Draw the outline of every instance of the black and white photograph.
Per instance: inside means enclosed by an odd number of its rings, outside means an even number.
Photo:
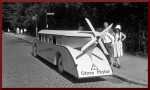
[[[110,2],[106,3],[102,2],[91,2],[61,3],[45,3],[39,2],[21,3],[8,3],[3,3],[2,34],[2,87],[5,88],[148,88],[148,52],[147,48],[148,40],[148,3],[142,3],[124,2],[120,3]]]

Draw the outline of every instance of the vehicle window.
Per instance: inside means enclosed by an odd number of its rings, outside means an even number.
[[[51,35],[49,35],[48,38],[49,43],[53,44],[53,40]]]
[[[50,38],[48,34],[47,37],[47,43],[50,43]]]
[[[39,39],[41,42],[41,34],[39,34]]]
[[[45,35],[43,33],[43,42],[45,42]]]
[[[39,34],[38,37],[41,42],[44,42],[52,44],[56,44],[56,37],[54,36],[43,34]]]
[[[45,42],[45,35],[43,33],[42,37],[43,35],[43,42]]]
[[[53,44],[56,44],[56,38],[57,37],[53,36]]]
[[[46,43],[49,43],[49,38],[50,40],[49,35],[45,35],[45,39]]]
[[[41,34],[41,42],[45,41],[44,40],[44,36],[45,35]]]
[[[40,40],[42,43],[42,33],[40,36],[41,39]]]
[[[47,35],[45,33],[44,38],[44,39],[47,44]]]

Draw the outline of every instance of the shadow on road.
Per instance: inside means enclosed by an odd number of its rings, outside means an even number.
[[[50,68],[54,70],[65,78],[73,83],[79,83],[92,82],[105,81],[107,81],[103,78],[99,77],[90,78],[78,79],[74,77],[68,73],[67,72],[63,72],[62,74],[59,73],[57,69],[57,66],[55,66],[48,61],[43,58],[39,56],[37,56],[35,57]]]

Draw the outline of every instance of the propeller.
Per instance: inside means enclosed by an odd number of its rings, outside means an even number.
[[[96,36],[96,32],[89,19],[87,18],[85,18],[86,21],[92,31],[92,32],[94,36],[95,38]]]
[[[77,59],[83,55],[87,52],[88,52],[89,48],[94,45],[97,44],[99,44],[101,47],[104,53],[108,55],[108,53],[106,49],[101,40],[101,35],[105,33],[104,32],[108,31],[109,30],[110,30],[113,25],[113,24],[110,25],[105,29],[101,32],[100,33],[96,32],[96,31],[88,18],[85,18],[85,19],[91,30],[93,34],[94,35],[90,38],[93,40],[90,41],[81,48],[81,53],[75,58]]]

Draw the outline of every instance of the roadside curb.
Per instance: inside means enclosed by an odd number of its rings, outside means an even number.
[[[24,41],[28,43],[32,44],[32,41],[24,39],[25,38],[20,37],[17,35],[15,35],[15,37]],[[33,36],[33,38],[34,38],[34,37]]]
[[[122,75],[119,75],[113,74],[113,77],[117,78],[130,83],[136,84],[140,85],[147,86],[149,85],[145,82],[144,82],[130,78]]]
[[[16,37],[30,44],[32,44],[32,41],[29,41],[22,38]]]

